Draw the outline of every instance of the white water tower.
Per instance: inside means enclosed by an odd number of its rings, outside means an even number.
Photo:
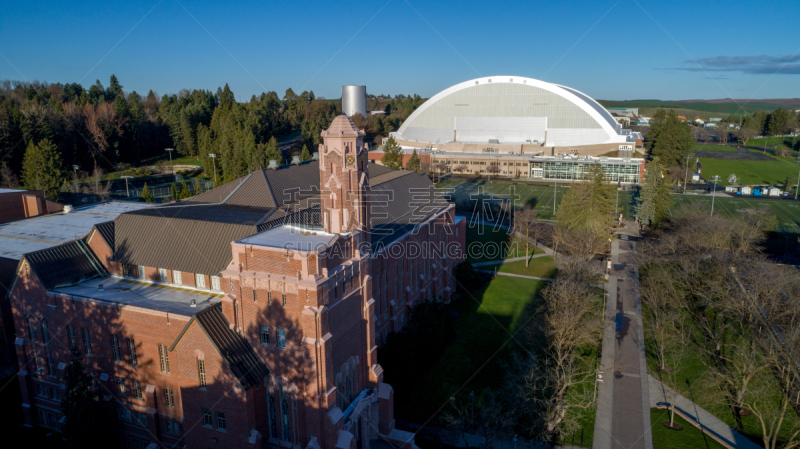
[[[350,117],[351,117],[357,113],[363,116],[367,116],[366,95],[366,86],[362,85],[346,85],[342,87],[342,113]]]

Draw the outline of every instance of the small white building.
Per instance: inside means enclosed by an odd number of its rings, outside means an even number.
[[[749,186],[742,186],[741,189],[741,194],[744,195],[751,195],[752,193],[752,188]]]
[[[776,186],[773,186],[769,188],[769,196],[781,196],[782,194],[782,192],[780,188]]]
[[[702,125],[705,123],[703,119],[698,118],[693,121],[695,124]]]
[[[705,122],[704,125],[705,128],[715,128],[718,126],[714,123],[708,122]]]
[[[730,193],[737,193],[739,190],[739,186],[737,185],[730,185],[725,187],[725,192]]]

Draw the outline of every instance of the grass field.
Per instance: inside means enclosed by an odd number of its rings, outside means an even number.
[[[474,198],[478,196],[489,196],[506,199],[513,197],[516,206],[531,205],[539,214],[540,218],[546,219],[553,218],[554,200],[556,209],[561,199],[568,189],[568,184],[561,184],[556,187],[552,185],[531,185],[507,181],[491,182],[477,182],[458,180],[446,180],[436,185],[442,189],[447,189],[456,203],[464,199]],[[631,219],[633,211],[632,192],[619,191],[619,210],[627,219]]]
[[[796,181],[799,167],[793,158],[775,158],[769,161],[759,161],[729,160],[709,158],[699,158],[702,165],[702,176],[706,179],[711,179],[716,175],[720,175],[720,184],[727,185],[728,175],[735,174],[739,179],[736,184],[766,184],[770,185],[777,184],[783,184],[787,176]]]
[[[524,241],[518,239],[509,233],[505,228],[497,227],[475,223],[468,223],[466,239],[468,243],[467,252],[467,261],[471,263],[486,262],[508,258],[520,257],[529,254],[538,254],[543,252],[531,246],[526,247]]]
[[[527,268],[524,260],[503,263],[497,266],[499,272],[503,272],[522,275],[546,278],[555,278],[557,272],[555,264],[551,256],[544,256],[531,259]],[[487,267],[483,267],[483,269],[494,269],[494,265]]]
[[[800,202],[777,200],[769,200],[754,198],[732,198],[721,195],[714,198],[714,213],[729,216],[737,216],[749,210],[754,210],[766,208],[778,218],[778,232],[785,233],[800,233]],[[704,196],[674,195],[675,204],[670,211],[671,216],[690,211],[699,211],[710,213],[712,200],[711,196]]]
[[[751,139],[746,142],[746,145],[754,146],[773,145],[784,144],[791,147],[792,138],[788,137],[767,137],[765,138]]]
[[[675,431],[664,427],[661,423],[670,419],[670,414],[668,410],[654,409],[651,409],[651,422],[653,442],[654,449],[723,449],[723,446],[711,438],[705,435],[703,432],[676,415],[675,422],[683,426],[683,430],[679,431]]]

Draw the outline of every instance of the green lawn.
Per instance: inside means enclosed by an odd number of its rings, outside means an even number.
[[[507,262],[497,266],[499,272],[503,272],[522,275],[547,278],[554,278],[557,273],[555,264],[551,256],[544,256],[531,259],[527,268],[524,261]],[[494,265],[487,267],[481,267],[484,269],[494,269]]]
[[[746,142],[746,145],[753,146],[773,145],[784,144],[791,147],[792,138],[786,137],[769,137],[765,138],[751,139]]]
[[[447,189],[455,203],[467,199],[474,198],[480,195],[496,198],[514,198],[514,204],[519,207],[528,205],[538,212],[540,219],[553,219],[554,199],[556,208],[569,187],[569,183],[559,184],[556,188],[552,185],[535,185],[516,183],[511,180],[503,180],[487,182],[478,182],[459,180],[445,180],[436,185],[441,189]],[[626,191],[619,191],[619,211],[628,219],[632,219],[633,214],[632,192]]]
[[[496,228],[490,225],[485,225],[474,223],[468,223],[466,241],[468,242],[467,249],[467,261],[471,263],[491,261],[522,256],[529,254],[543,253],[538,249],[534,251],[534,247],[531,244],[527,249],[524,241],[513,236],[504,228]]]
[[[416,380],[416,386],[409,396],[398,401],[397,418],[422,424],[442,411],[451,411],[447,403],[451,396],[467,396],[474,391],[478,401],[485,389],[499,386],[504,378],[503,364],[511,350],[520,349],[517,342],[508,335],[515,332],[521,324],[520,319],[525,311],[532,303],[537,292],[545,286],[545,282],[518,278],[498,277],[479,290],[453,302],[452,306],[460,315],[456,322],[456,339],[444,352],[436,365],[424,376]],[[436,418],[431,422],[436,423]]]
[[[714,200],[714,213],[731,217],[738,216],[749,211],[761,209],[767,209],[777,217],[778,223],[778,231],[782,233],[800,233],[800,202],[769,199],[760,199],[756,197],[731,197],[724,195],[718,195]],[[705,213],[710,213],[712,200],[711,196],[672,195],[675,203],[670,209],[670,215],[674,216],[691,211],[701,211]]]
[[[728,185],[727,178],[733,173],[739,178],[736,184],[766,184],[770,185],[783,184],[788,175],[794,181],[797,177],[799,168],[795,160],[791,158],[775,158],[769,161],[758,161],[730,160],[707,158],[699,158],[702,165],[702,176],[706,179],[711,179],[716,175],[720,176],[719,184]]]
[[[722,445],[677,415],[675,417],[675,422],[683,426],[683,430],[679,431],[674,431],[663,426],[662,422],[669,421],[670,417],[669,411],[655,408],[651,410],[651,422],[653,442],[654,449],[725,449]]]

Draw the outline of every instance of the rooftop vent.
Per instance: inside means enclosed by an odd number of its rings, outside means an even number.
[[[295,154],[292,158],[291,164],[294,165],[299,165],[301,162],[300,156],[296,155]]]
[[[65,214],[73,212],[73,206],[71,205],[64,205],[63,207],[63,211]]]
[[[312,160],[319,160],[319,154],[318,152],[314,152],[313,154],[312,152]]]
[[[270,160],[267,169],[277,170],[279,167],[277,160]]]
[[[196,300],[194,299],[192,299],[190,306],[191,307],[197,307]]]
[[[99,284],[98,286],[98,290],[99,292],[103,292],[104,291],[104,287],[103,284]]]

